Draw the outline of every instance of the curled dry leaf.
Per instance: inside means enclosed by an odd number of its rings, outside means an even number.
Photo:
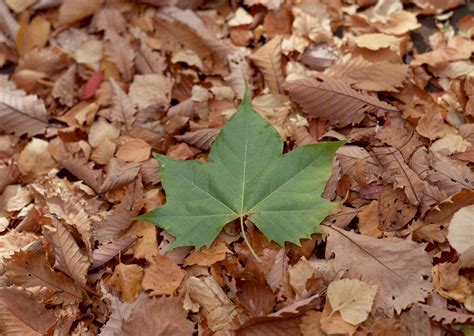
[[[175,136],[176,140],[182,141],[200,148],[205,150],[209,150],[212,144],[219,133],[221,129],[209,128],[202,129],[195,131],[187,132],[181,135]]]
[[[48,124],[47,116],[48,114],[43,101],[34,95],[26,95],[22,90],[9,90],[4,88],[0,88],[0,129],[13,134],[20,136],[24,134],[31,136],[44,132]]]
[[[103,244],[93,251],[92,256],[92,260],[91,269],[97,268],[103,265],[130,247],[139,238],[135,235],[125,235],[125,236],[113,241],[109,243]]]
[[[281,68],[282,67],[281,60],[281,43],[282,39],[280,36],[276,36],[250,56],[250,58],[260,69],[264,76],[266,85],[269,87],[271,92],[275,94],[281,94],[283,90],[282,86],[284,81],[283,74]]]
[[[84,158],[70,156],[65,159],[61,161],[61,165],[72,174],[82,181],[96,192],[98,193],[100,192],[103,178],[101,170],[95,170],[89,166],[87,162]]]
[[[80,285],[86,285],[86,276],[90,263],[87,256],[83,254],[71,233],[66,228],[61,222],[53,217],[51,217],[52,222],[52,226],[45,226],[43,233],[47,239],[54,251],[55,259],[55,263],[54,267],[60,270],[69,276]]]
[[[343,279],[341,280],[334,281],[327,287],[327,296],[331,304],[333,312],[339,311],[345,322],[356,325],[361,323],[367,319],[372,307],[377,290],[378,285],[371,285],[362,281],[354,279]]]
[[[371,284],[379,286],[378,294],[375,299],[375,305],[383,309],[386,314],[393,315],[394,310],[398,313],[411,304],[418,301],[423,301],[427,295],[431,292],[432,288],[429,278],[431,273],[431,258],[424,250],[425,246],[411,241],[395,238],[378,239],[356,234],[333,227],[325,227],[328,234],[326,253],[326,257],[330,258],[333,253],[335,254],[334,262],[337,269],[345,269],[347,277],[358,278]]]
[[[300,106],[304,112],[310,116],[326,120],[332,125],[343,127],[352,124],[360,123],[367,113],[396,111],[396,108],[386,103],[381,101],[376,97],[363,92],[352,89],[348,84],[319,73],[313,77],[295,80],[287,83],[286,86],[289,91],[290,98]]]
[[[3,334],[8,335],[36,336],[45,334],[52,327],[56,320],[54,312],[49,310],[32,295],[21,289],[12,287],[13,288],[2,287],[0,290],[0,330]]]

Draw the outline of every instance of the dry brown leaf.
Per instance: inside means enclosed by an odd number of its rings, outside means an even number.
[[[125,126],[125,130],[128,132],[133,125],[135,119],[135,115],[137,111],[135,105],[129,97],[115,81],[112,77],[110,80],[113,92],[112,102],[113,104],[112,108],[112,112],[110,116],[113,121],[117,121],[123,123]]]
[[[8,185],[3,192],[0,197],[0,209],[11,212],[18,211],[25,207],[29,203],[30,203],[32,199],[31,195],[28,190],[24,187],[18,184]]]
[[[149,267],[145,268],[142,282],[142,286],[145,291],[151,291],[150,295],[154,296],[157,295],[173,295],[180,285],[186,274],[173,260],[166,256],[158,255],[153,258]]]
[[[145,259],[149,263],[153,262],[154,258],[160,254],[158,250],[157,231],[157,227],[149,222],[141,221],[137,221],[127,230],[127,234],[133,234],[138,236],[139,238],[136,243],[131,249],[133,253],[134,258],[139,259]]]
[[[102,141],[97,147],[93,149],[90,159],[96,163],[102,165],[106,165],[114,158],[114,154],[117,146],[116,143],[111,140],[107,137],[105,137]]]
[[[74,103],[76,92],[76,78],[77,68],[75,64],[74,64],[69,67],[67,71],[62,74],[56,81],[54,84],[52,92],[52,96],[57,99],[63,104],[69,107],[71,107]]]
[[[330,76],[340,79],[350,84],[355,88],[364,90],[375,91],[397,91],[403,84],[407,75],[408,69],[408,65],[391,63],[386,61],[374,63],[370,62],[359,56],[351,58],[348,60],[337,63],[330,68],[325,73]]]
[[[301,321],[302,320],[298,317],[295,318],[282,320],[272,320],[266,321],[240,329],[236,332],[236,336],[265,336],[269,335],[276,336],[285,336],[289,335],[300,336],[301,334],[299,326]]]
[[[68,25],[74,23],[83,19],[93,14],[102,4],[103,0],[99,0],[84,2],[81,0],[65,0],[61,5],[59,12],[59,23],[64,25]]]
[[[5,275],[13,284],[27,288],[39,286],[48,288],[53,291],[50,301],[56,304],[73,304],[82,301],[82,293],[72,280],[61,273],[53,271],[48,262],[45,255],[37,252],[26,251],[16,253],[4,263]]]
[[[346,322],[342,319],[341,315],[338,311],[334,312],[331,307],[329,300],[327,300],[325,305],[321,316],[320,321],[321,330],[325,333],[330,335],[339,334],[343,334],[352,336],[358,328],[351,324]]]
[[[244,3],[248,6],[262,5],[266,7],[267,9],[272,10],[278,10],[284,1],[282,0],[245,0]]]
[[[102,42],[94,38],[89,38],[84,42],[76,49],[73,52],[72,56],[77,63],[86,65],[88,67],[96,71],[98,71],[102,60],[104,55],[104,48]]]
[[[65,159],[61,161],[61,165],[73,175],[82,181],[96,192],[98,193],[100,192],[103,178],[101,170],[95,170],[90,167],[87,162],[84,158],[70,156]]]
[[[376,24],[377,29],[383,33],[391,35],[402,35],[412,30],[418,29],[421,25],[418,21],[415,13],[403,10],[392,13],[385,22],[379,23]]]
[[[136,75],[129,89],[129,95],[132,101],[141,109],[143,109],[151,105],[160,104],[166,107],[169,103],[171,98],[171,90],[173,86],[173,81],[160,74],[148,74],[144,75]]]
[[[312,277],[315,270],[313,266],[306,260],[303,256],[295,265],[289,266],[288,271],[288,283],[299,296],[305,294],[307,281]]]
[[[102,31],[113,30],[118,33],[122,33],[126,28],[127,23],[121,12],[118,8],[110,7],[99,8],[99,11],[96,11],[92,20],[91,25],[98,31]]]
[[[140,165],[133,163],[125,163],[115,158],[110,160],[106,168],[106,176],[100,188],[101,192],[106,192],[123,186],[129,184],[134,181],[140,169]]]
[[[203,247],[198,251],[194,251],[186,258],[184,266],[194,265],[205,266],[211,266],[216,262],[224,260],[226,256],[226,253],[231,253],[226,244],[222,239],[216,239],[209,248]]]
[[[133,312],[130,317],[122,326],[123,332],[121,336],[129,335],[144,336],[149,336],[151,331],[155,335],[173,335],[192,336],[195,330],[194,323],[187,319],[187,313],[183,308],[182,303],[178,297],[162,297],[156,298],[144,299]],[[150,312],[154,312],[159,315],[159,318],[150,318]]]
[[[41,16],[35,16],[29,24],[26,22],[22,22],[16,38],[16,48],[20,55],[24,55],[28,52],[36,48],[43,48],[47,43],[50,31],[50,22]]]
[[[83,254],[71,233],[66,228],[61,222],[53,217],[51,217],[52,222],[52,226],[45,226],[43,232],[44,235],[47,239],[54,251],[55,259],[55,263],[54,267],[60,270],[69,276],[80,285],[86,285],[86,279],[87,271],[90,265],[88,257]]]
[[[2,31],[6,33],[12,41],[15,41],[19,28],[19,24],[15,18],[11,13],[8,8],[4,3],[4,1],[0,2],[0,28],[2,28]]]
[[[5,335],[37,336],[46,334],[48,330],[52,327],[56,320],[54,312],[46,309],[42,303],[38,302],[34,296],[29,294],[25,291],[18,288],[12,288],[2,287],[0,290],[0,331]]]
[[[134,61],[136,54],[134,50],[125,39],[118,34],[115,30],[107,30],[105,35],[106,45],[106,53],[108,58],[114,63],[126,82],[129,82],[132,78],[132,73],[134,65]]]
[[[166,58],[159,53],[154,51],[144,43],[141,43],[140,48],[138,49],[135,61],[135,65],[137,70],[140,74],[163,74],[166,67]]]
[[[34,95],[26,95],[22,90],[9,90],[5,88],[0,88],[0,129],[20,136],[24,134],[31,136],[41,133],[43,133],[48,125],[48,121],[47,119],[48,113],[44,104],[43,101]]]
[[[21,172],[25,174],[31,173],[36,175],[45,174],[57,166],[56,162],[48,151],[49,142],[40,139],[34,138],[29,142],[21,152],[18,158],[18,166]]]
[[[458,312],[439,307],[423,304],[418,303],[422,310],[433,320],[442,324],[448,325],[455,323],[472,323],[474,320],[473,314],[466,313],[462,312]]]
[[[185,134],[175,136],[176,140],[182,141],[200,148],[205,150],[209,150],[212,144],[219,133],[221,129],[209,128],[205,128],[207,129],[202,129],[194,131],[183,133]]]
[[[393,50],[398,50],[400,44],[402,39],[394,36],[380,33],[371,33],[369,34],[365,34],[358,36],[354,39],[355,44],[360,48],[364,48],[375,51],[385,48],[389,48]]]
[[[415,216],[417,212],[417,207],[409,202],[403,191],[400,189],[394,189],[390,186],[384,186],[384,187],[379,197],[378,204],[378,212],[380,221],[378,227],[382,231],[395,231],[404,228]]]
[[[207,320],[209,328],[214,331],[229,329],[234,326],[234,318],[237,313],[236,308],[230,299],[227,297],[222,289],[213,277],[208,276],[208,277],[199,278],[192,276],[187,279],[186,284],[187,291],[192,300],[201,306],[201,313]]]
[[[139,163],[145,161],[150,158],[151,150],[151,146],[146,142],[140,139],[136,138],[127,138],[124,143],[120,145],[115,155],[117,158],[126,162],[132,162]]]
[[[328,120],[331,125],[336,125],[342,127],[352,124],[360,123],[367,113],[396,111],[397,109],[373,96],[371,96],[366,93],[354,90],[347,84],[339,80],[334,79],[322,74],[318,74],[311,78],[306,78],[288,82],[286,85],[289,91],[290,98],[301,106],[302,110],[311,117],[315,117],[324,120]]]
[[[437,108],[429,108],[431,109],[426,109],[426,113],[421,117],[416,128],[417,132],[421,135],[431,140],[434,140],[438,138],[442,138],[446,134],[447,130],[447,125],[445,124],[440,112]]]
[[[110,278],[108,282],[114,289],[120,293],[123,300],[127,302],[131,302],[135,301],[139,292],[143,289],[141,284],[143,277],[144,272],[143,268],[138,265],[134,264],[128,265],[121,263],[115,267],[113,275]]]
[[[452,218],[448,228],[448,233],[447,238],[451,246],[460,254],[466,251],[470,248],[474,246],[474,231],[472,225],[472,221],[474,214],[474,205],[470,205],[462,208],[455,213]]]
[[[224,78],[226,83],[233,89],[235,94],[238,98],[242,99],[245,91],[246,86],[252,76],[252,71],[248,62],[246,58],[246,52],[238,50],[240,51],[235,51],[229,55],[228,55],[227,59],[229,63],[230,73],[227,77]]]
[[[37,0],[5,0],[6,5],[8,5],[12,10],[18,14],[20,13],[37,2]]]
[[[256,281],[247,280],[243,280],[238,282],[238,287],[239,291],[237,297],[241,305],[253,316],[263,316],[271,313],[274,307],[276,301],[272,290],[265,284],[260,283]]]
[[[114,336],[119,335],[123,331],[122,327],[124,322],[129,320],[131,315],[140,305],[147,297],[143,292],[134,302],[130,303],[126,302],[122,302],[119,298],[109,293],[106,293],[102,296],[106,299],[110,301],[109,309],[110,313],[107,321],[100,330],[100,336]]]
[[[379,221],[378,210],[379,204],[377,200],[373,200],[370,204],[362,208],[361,210],[357,215],[359,220],[358,224],[358,228],[361,234],[368,236],[376,238],[380,238],[383,236],[383,232],[379,230],[378,225],[379,227]]]
[[[301,321],[300,328],[302,335],[303,336],[324,336],[324,335],[321,329],[320,321],[322,314],[321,312],[313,310],[311,310],[304,313],[306,314],[302,316]]]
[[[437,67],[445,65],[449,62],[454,61],[461,60],[465,60],[469,59],[471,55],[474,50],[474,42],[470,40],[465,39],[458,35],[449,38],[445,44],[438,46],[432,51],[420,54],[416,54],[414,58],[410,64],[414,66],[418,65],[427,64],[433,67]]]
[[[398,313],[411,304],[418,301],[423,301],[433,288],[429,279],[431,272],[431,257],[424,251],[425,245],[397,238],[390,238],[378,239],[353,233],[332,227],[324,227],[329,235],[327,242],[326,255],[328,259],[334,252],[335,256],[334,264],[337,269],[346,270],[345,276],[353,278],[357,278],[375,285],[379,285],[379,290],[375,300],[376,307],[383,309],[386,314],[393,315],[393,309]]]
[[[92,256],[92,260],[91,269],[97,268],[103,265],[114,258],[116,256],[130,247],[139,238],[135,235],[125,235],[125,236],[113,241],[99,246],[93,251]]]
[[[259,49],[249,57],[260,69],[264,76],[266,85],[268,86],[273,94],[281,94],[283,90],[282,86],[284,81],[282,70],[281,57],[281,43],[282,39],[280,36],[276,36]]]
[[[353,325],[358,325],[367,319],[372,307],[377,290],[378,285],[372,285],[356,279],[341,279],[330,283],[327,289],[327,297],[331,305],[333,312],[338,311],[344,321]]]

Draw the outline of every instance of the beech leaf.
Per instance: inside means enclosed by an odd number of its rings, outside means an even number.
[[[173,247],[192,246],[199,248],[204,245],[209,247],[224,226],[235,219],[248,215],[260,231],[269,239],[282,245],[287,241],[299,244],[300,239],[310,237],[312,233],[319,231],[318,225],[335,206],[320,197],[331,171],[332,161],[335,151],[345,142],[329,142],[299,147],[288,154],[282,155],[283,143],[276,130],[253,109],[247,92],[243,101],[237,111],[226,124],[212,146],[208,159],[210,163],[204,164],[200,161],[175,161],[163,155],[156,155],[160,165],[160,174],[167,197],[167,203],[142,217],[163,228],[176,237]]]

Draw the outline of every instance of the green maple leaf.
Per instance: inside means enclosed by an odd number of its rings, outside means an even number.
[[[234,115],[229,119],[211,147],[207,164],[197,160],[191,161],[177,161],[162,155],[157,155],[160,168],[161,181],[166,193],[167,200],[166,204],[141,217],[164,229],[176,237],[173,247],[192,246],[199,248],[204,245],[209,247],[224,226],[239,217],[243,228],[243,217],[249,215],[251,220],[266,237],[282,245],[287,241],[299,244],[300,239],[309,238],[312,233],[319,232],[319,224],[336,205],[320,197],[331,171],[332,162],[335,152],[344,142],[329,142],[303,146],[283,155],[283,143],[277,131],[252,108],[247,92],[243,101]]]

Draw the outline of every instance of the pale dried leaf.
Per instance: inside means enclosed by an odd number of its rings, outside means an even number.
[[[102,165],[107,165],[114,156],[115,151],[117,146],[116,147],[116,143],[111,140],[107,137],[105,137],[102,141],[97,147],[93,149],[90,159],[96,163]]]
[[[76,76],[77,68],[75,64],[74,64],[69,67],[67,71],[62,74],[56,81],[54,84],[52,92],[52,96],[60,101],[64,105],[70,107],[73,105],[76,94]]]
[[[0,87],[0,129],[20,136],[24,134],[31,136],[44,132],[48,124],[47,118],[48,114],[43,101],[34,95],[26,95],[22,90],[10,91]]]
[[[372,307],[377,290],[378,285],[372,285],[356,279],[344,279],[331,282],[327,289],[327,297],[331,304],[333,311],[339,311],[344,321],[351,324],[356,325],[361,323],[367,319]]]
[[[270,10],[277,11],[280,7],[284,1],[285,0],[244,0],[244,2],[247,6],[262,5],[266,7],[266,8]]]
[[[234,90],[235,94],[238,98],[242,99],[245,91],[246,86],[252,76],[252,72],[248,62],[246,58],[245,52],[238,50],[229,55],[227,59],[229,63],[230,73],[227,77],[224,78],[227,84]]]
[[[101,31],[114,30],[118,33],[122,33],[126,28],[126,21],[119,9],[112,7],[101,8],[97,13],[96,11],[92,20],[91,24],[97,31]]]
[[[250,56],[250,58],[260,69],[264,76],[266,85],[269,87],[271,92],[275,94],[281,94],[283,90],[282,86],[284,81],[282,70],[281,57],[281,43],[282,39],[280,36],[276,36]]]
[[[328,75],[342,80],[350,84],[354,87],[358,89],[373,91],[397,91],[403,84],[407,75],[408,69],[408,65],[402,64],[396,64],[385,61],[375,63],[370,62],[359,56],[360,57],[351,58],[347,61],[340,62],[332,66],[326,73]]]
[[[0,331],[5,335],[14,336],[18,335],[25,336],[35,336],[44,335],[52,326],[56,319],[54,312],[46,309],[44,305],[36,300],[34,296],[18,288],[12,287],[2,287],[0,290]]]
[[[136,107],[129,97],[115,81],[112,77],[110,80],[113,92],[112,103],[113,103],[111,117],[113,121],[118,121],[124,124],[127,131],[133,126],[134,116],[137,112]]]
[[[103,265],[112,259],[116,256],[130,247],[138,238],[136,235],[125,235],[125,236],[111,242],[99,246],[93,251],[92,256],[92,260],[91,269],[97,268]]]
[[[396,108],[386,103],[381,101],[376,97],[363,92],[354,90],[347,84],[339,80],[334,79],[322,74],[318,74],[311,78],[306,78],[288,82],[286,85],[289,91],[290,98],[302,107],[302,111],[312,117],[316,117],[327,121],[332,125],[336,125],[342,127],[352,124],[360,123],[367,113],[396,111]]]
[[[182,141],[200,148],[205,150],[209,150],[212,144],[219,133],[221,129],[209,128],[202,129],[195,131],[187,132],[181,135],[174,136],[177,140]]]
[[[90,265],[90,262],[87,257],[82,253],[73,236],[60,221],[51,216],[52,226],[45,226],[43,233],[54,250],[55,259],[55,263],[54,267],[62,271],[78,283],[85,286],[87,271]]]
[[[462,208],[455,213],[452,218],[448,228],[448,233],[447,238],[451,246],[460,254],[466,251],[470,248],[474,246],[474,230],[473,226],[474,210],[474,205],[470,205]]]
[[[124,80],[128,83],[132,78],[132,73],[134,65],[134,61],[136,54],[134,50],[125,39],[118,34],[115,30],[107,30],[105,35],[106,45],[106,53],[109,59],[115,64],[122,75]]]
[[[432,289],[430,280],[431,268],[431,257],[424,251],[425,245],[397,238],[390,238],[378,239],[353,233],[332,227],[325,227],[329,235],[327,242],[326,255],[328,259],[334,252],[335,256],[334,262],[337,269],[346,270],[345,276],[360,279],[371,284],[379,285],[379,290],[375,300],[375,305],[389,315],[393,315],[393,309],[398,313],[411,304],[418,301],[423,301]]]
[[[83,2],[82,0],[64,0],[59,10],[59,23],[66,25],[74,23],[93,14],[102,4],[103,0],[99,0]]]
[[[69,156],[61,162],[61,165],[73,175],[84,182],[87,185],[92,188],[95,192],[99,193],[100,192],[103,179],[102,172],[99,170],[95,170],[89,166],[87,162],[84,158],[78,157]]]
[[[95,147],[99,146],[102,141],[106,138],[113,140],[118,138],[120,134],[120,130],[111,124],[104,120],[101,117],[98,121],[94,122],[89,131],[88,137],[88,141],[91,146]]]
[[[29,173],[39,175],[47,173],[58,165],[51,155],[48,150],[49,143],[47,141],[35,138],[33,138],[24,148],[20,153],[18,160],[18,167],[22,173],[28,174]]]
[[[137,138],[127,138],[124,143],[120,145],[116,153],[117,158],[126,162],[132,162],[139,163],[145,161],[150,158],[151,151],[151,147],[148,143],[141,139]]]
[[[141,43],[140,48],[137,52],[135,61],[135,65],[137,70],[140,74],[162,74],[166,68],[166,58],[159,53],[154,51],[144,43]]]
[[[136,75],[129,89],[129,95],[132,101],[141,109],[143,109],[151,105],[160,104],[165,106],[169,105],[171,97],[171,90],[173,86],[173,81],[160,74],[148,74],[144,75]]]
[[[8,34],[11,40],[15,41],[19,28],[19,24],[15,18],[11,13],[8,8],[4,3],[2,0],[0,3],[0,26],[1,30]]]
[[[0,209],[11,212],[20,210],[24,207],[31,202],[32,198],[28,189],[18,184],[8,185],[5,189],[0,198]]]

